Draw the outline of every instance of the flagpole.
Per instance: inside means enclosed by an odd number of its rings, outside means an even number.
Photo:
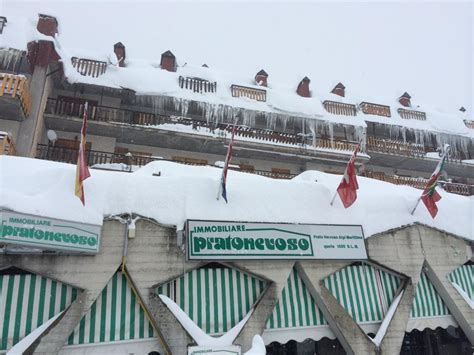
[[[332,199],[330,203],[331,207],[332,206],[336,198],[338,193],[337,190],[337,188]]]
[[[411,215],[413,215],[418,206],[421,199],[421,198],[420,196],[417,200],[416,204],[411,212]]]

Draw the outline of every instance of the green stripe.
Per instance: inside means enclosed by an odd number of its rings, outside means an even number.
[[[138,306],[136,302],[136,297],[134,292],[130,292],[130,328],[129,339],[135,339],[135,329],[136,319],[135,321],[136,307]]]
[[[89,341],[90,343],[94,343],[95,339],[95,333],[96,313],[96,309],[97,307],[96,302],[94,302],[91,307],[90,312],[90,322],[89,337]]]
[[[45,278],[41,278],[40,291],[40,297],[38,307],[38,316],[37,323],[36,327],[39,327],[44,321],[44,309],[45,305],[46,289],[46,283],[47,279]]]
[[[213,285],[213,297],[214,307],[213,311],[214,317],[214,328],[213,332],[218,334],[219,328],[219,322],[218,318],[219,312],[220,311],[218,305],[218,295],[217,274],[217,269],[213,267],[212,271],[213,279],[214,280]],[[193,297],[192,289],[190,286],[189,290],[190,290],[189,294],[190,293],[189,297]]]
[[[25,334],[29,334],[31,332],[32,328],[32,324],[33,310],[35,297],[36,279],[37,279],[36,275],[31,275],[30,282],[28,301],[27,316],[26,323]],[[0,282],[0,288],[1,286],[1,280]]]
[[[221,268],[221,282],[222,302],[221,308],[222,316],[222,323],[223,332],[227,332],[228,328],[227,317],[227,312],[226,291],[225,273],[225,269]],[[252,278],[252,282],[254,285],[254,278]]]
[[[5,309],[4,320],[1,343],[2,344],[1,349],[7,349],[7,345],[9,329],[10,324],[11,308],[12,299],[13,295],[14,277],[12,276],[3,276],[6,277],[8,281],[6,301],[5,304],[6,308]]]
[[[111,308],[112,312],[110,312],[110,333],[109,338],[110,336],[110,341],[114,341],[115,340],[116,328],[116,314],[115,310],[117,310],[117,281],[118,273],[117,273],[113,276],[112,281],[112,289]]]
[[[49,312],[48,319],[52,318],[55,314],[56,299],[57,283],[56,281],[52,280],[51,283],[51,292],[49,308]]]
[[[210,297],[210,293],[209,286],[210,288],[209,281],[209,268],[205,268],[204,271],[205,281],[205,293],[206,311],[206,327],[205,331],[209,334],[211,330],[210,322],[211,316],[210,318],[211,310]],[[184,284],[183,287],[184,289]],[[185,307],[180,307],[183,308]]]
[[[232,269],[228,269],[229,285],[230,307],[231,305],[230,317],[230,321],[231,327],[235,326],[237,323],[235,320],[235,314],[234,310],[235,306],[234,295],[233,274],[233,270]],[[262,289],[263,282],[260,282],[260,289],[259,294],[264,291]]]
[[[16,309],[15,314],[15,323],[14,327],[13,344],[15,344],[19,341],[20,337],[20,329],[22,314],[23,302],[25,287],[25,276],[23,273],[19,278],[19,283],[17,301]]]
[[[127,291],[126,284],[127,286],[127,281],[126,277],[124,273],[122,273],[121,281],[121,304],[120,325],[120,340],[125,340],[126,338],[125,332],[127,325],[126,325],[127,303]]]
[[[107,285],[105,290],[101,293],[100,297],[101,301],[101,309],[100,330],[100,342],[104,342],[105,340],[106,329],[107,309],[107,290],[109,285]]]

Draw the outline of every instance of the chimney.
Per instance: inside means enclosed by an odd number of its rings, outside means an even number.
[[[410,102],[411,97],[406,91],[398,100],[401,105],[405,107],[411,107],[411,100]]]
[[[0,34],[4,33],[3,32],[3,30],[7,23],[7,18],[4,16],[0,16]]]
[[[121,42],[117,42],[119,43],[114,44],[114,52],[117,58],[119,65],[119,67],[125,67],[125,61],[124,63],[126,56],[125,47]]]
[[[345,97],[345,86],[340,82],[332,89],[331,93],[342,97]]]
[[[463,106],[458,110],[464,113],[465,111],[466,113],[466,110]]]
[[[171,51],[167,50],[167,51],[163,53],[162,52],[160,65],[162,69],[173,72],[177,71],[176,70],[176,59],[174,55]]]
[[[58,32],[58,23],[55,17],[47,15],[41,14],[39,14],[39,17],[37,25],[37,30],[44,35],[54,37]]]
[[[309,88],[310,79],[306,76],[305,76],[298,85],[297,90],[298,91],[296,91],[299,96],[306,97],[311,97],[311,94]]]
[[[267,82],[268,74],[262,69],[256,74],[255,79],[257,85],[267,87]]]

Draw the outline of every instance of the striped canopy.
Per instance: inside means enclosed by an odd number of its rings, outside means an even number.
[[[402,280],[400,277],[368,264],[355,264],[344,268],[324,279],[324,284],[332,294],[357,323],[377,323],[382,322],[387,312],[388,308],[393,300]]]
[[[451,282],[459,286],[467,295],[470,300],[474,302],[474,264],[465,264],[455,270],[451,273],[450,273],[448,277]]]
[[[68,307],[77,297],[79,290],[73,287],[41,276],[28,273],[0,274],[0,351],[9,349],[23,338],[48,320]]]
[[[154,334],[153,329],[129,284],[125,276],[122,272],[116,272],[112,278],[93,304],[86,315],[82,319],[69,338],[66,345],[73,345],[97,343],[153,338]]]
[[[220,266],[214,266],[210,265],[190,271],[178,278],[157,287],[156,292],[165,295],[170,298],[204,331],[208,334],[220,334],[226,332],[244,318],[256,302],[265,289],[266,283],[262,280],[236,269]]]

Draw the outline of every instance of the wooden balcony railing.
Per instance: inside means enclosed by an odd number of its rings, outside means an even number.
[[[327,100],[323,102],[323,105],[326,111],[333,114],[337,115],[352,116],[356,116],[357,109],[355,105],[351,104],[344,103],[333,101]]]
[[[193,92],[202,93],[206,93],[210,92],[212,93],[216,92],[217,82],[211,82],[207,80],[199,78],[193,77],[187,77],[179,76],[179,86],[184,89],[192,90]]]
[[[16,150],[15,145],[11,136],[6,132],[0,132],[0,155],[16,155]]]
[[[231,85],[231,92],[233,97],[247,97],[254,100],[259,101],[266,102],[266,90],[253,88],[244,86],[236,85]]]
[[[86,76],[97,77],[105,73],[107,69],[107,64],[106,62],[88,59],[84,59],[75,57],[71,57],[71,62],[73,66],[81,75]]]
[[[343,151],[354,151],[358,143],[356,142],[347,141],[334,139],[332,140],[328,138],[317,138],[316,141],[316,147],[321,148],[338,150]]]
[[[121,163],[127,165],[142,166],[153,161],[168,161],[188,165],[211,166],[216,167],[208,164],[205,160],[188,158],[184,159],[175,156],[176,160],[171,160],[150,156],[144,156],[104,152],[100,151],[86,150],[86,159],[89,166],[105,164]],[[77,164],[77,149],[59,147],[55,147],[50,145],[38,144],[37,148],[36,157],[38,159],[68,163],[73,164]],[[277,179],[292,179],[296,174],[286,173],[281,173],[278,171],[255,170],[246,172]],[[239,167],[233,166],[228,168],[232,170],[240,171]]]
[[[407,156],[414,157],[423,157],[426,155],[424,147],[422,144],[408,143],[401,141],[397,140],[383,139],[372,137],[367,137],[367,150],[371,151],[384,153],[389,154],[394,154]]]
[[[390,106],[383,105],[367,102],[361,102],[359,105],[361,109],[364,114],[376,115],[380,116],[391,117],[391,113]]]
[[[25,117],[28,117],[31,109],[31,97],[30,92],[28,86],[27,78],[25,76],[5,73],[0,73],[0,96],[7,97],[18,98],[20,102],[21,107]]]
[[[470,120],[464,120],[464,122],[466,126],[467,127],[471,129],[474,129],[474,121]]]
[[[418,178],[412,177],[393,175],[389,175],[382,172],[378,172],[366,171],[363,176],[387,182],[397,185],[404,185],[413,187],[419,189],[424,190],[427,184],[428,179],[417,177]],[[452,193],[466,196],[470,196],[474,195],[474,186],[472,185],[440,181],[439,185],[446,191]]]
[[[426,120],[426,113],[421,111],[411,110],[404,109],[402,108],[397,109],[397,110],[401,118],[406,119]]]

